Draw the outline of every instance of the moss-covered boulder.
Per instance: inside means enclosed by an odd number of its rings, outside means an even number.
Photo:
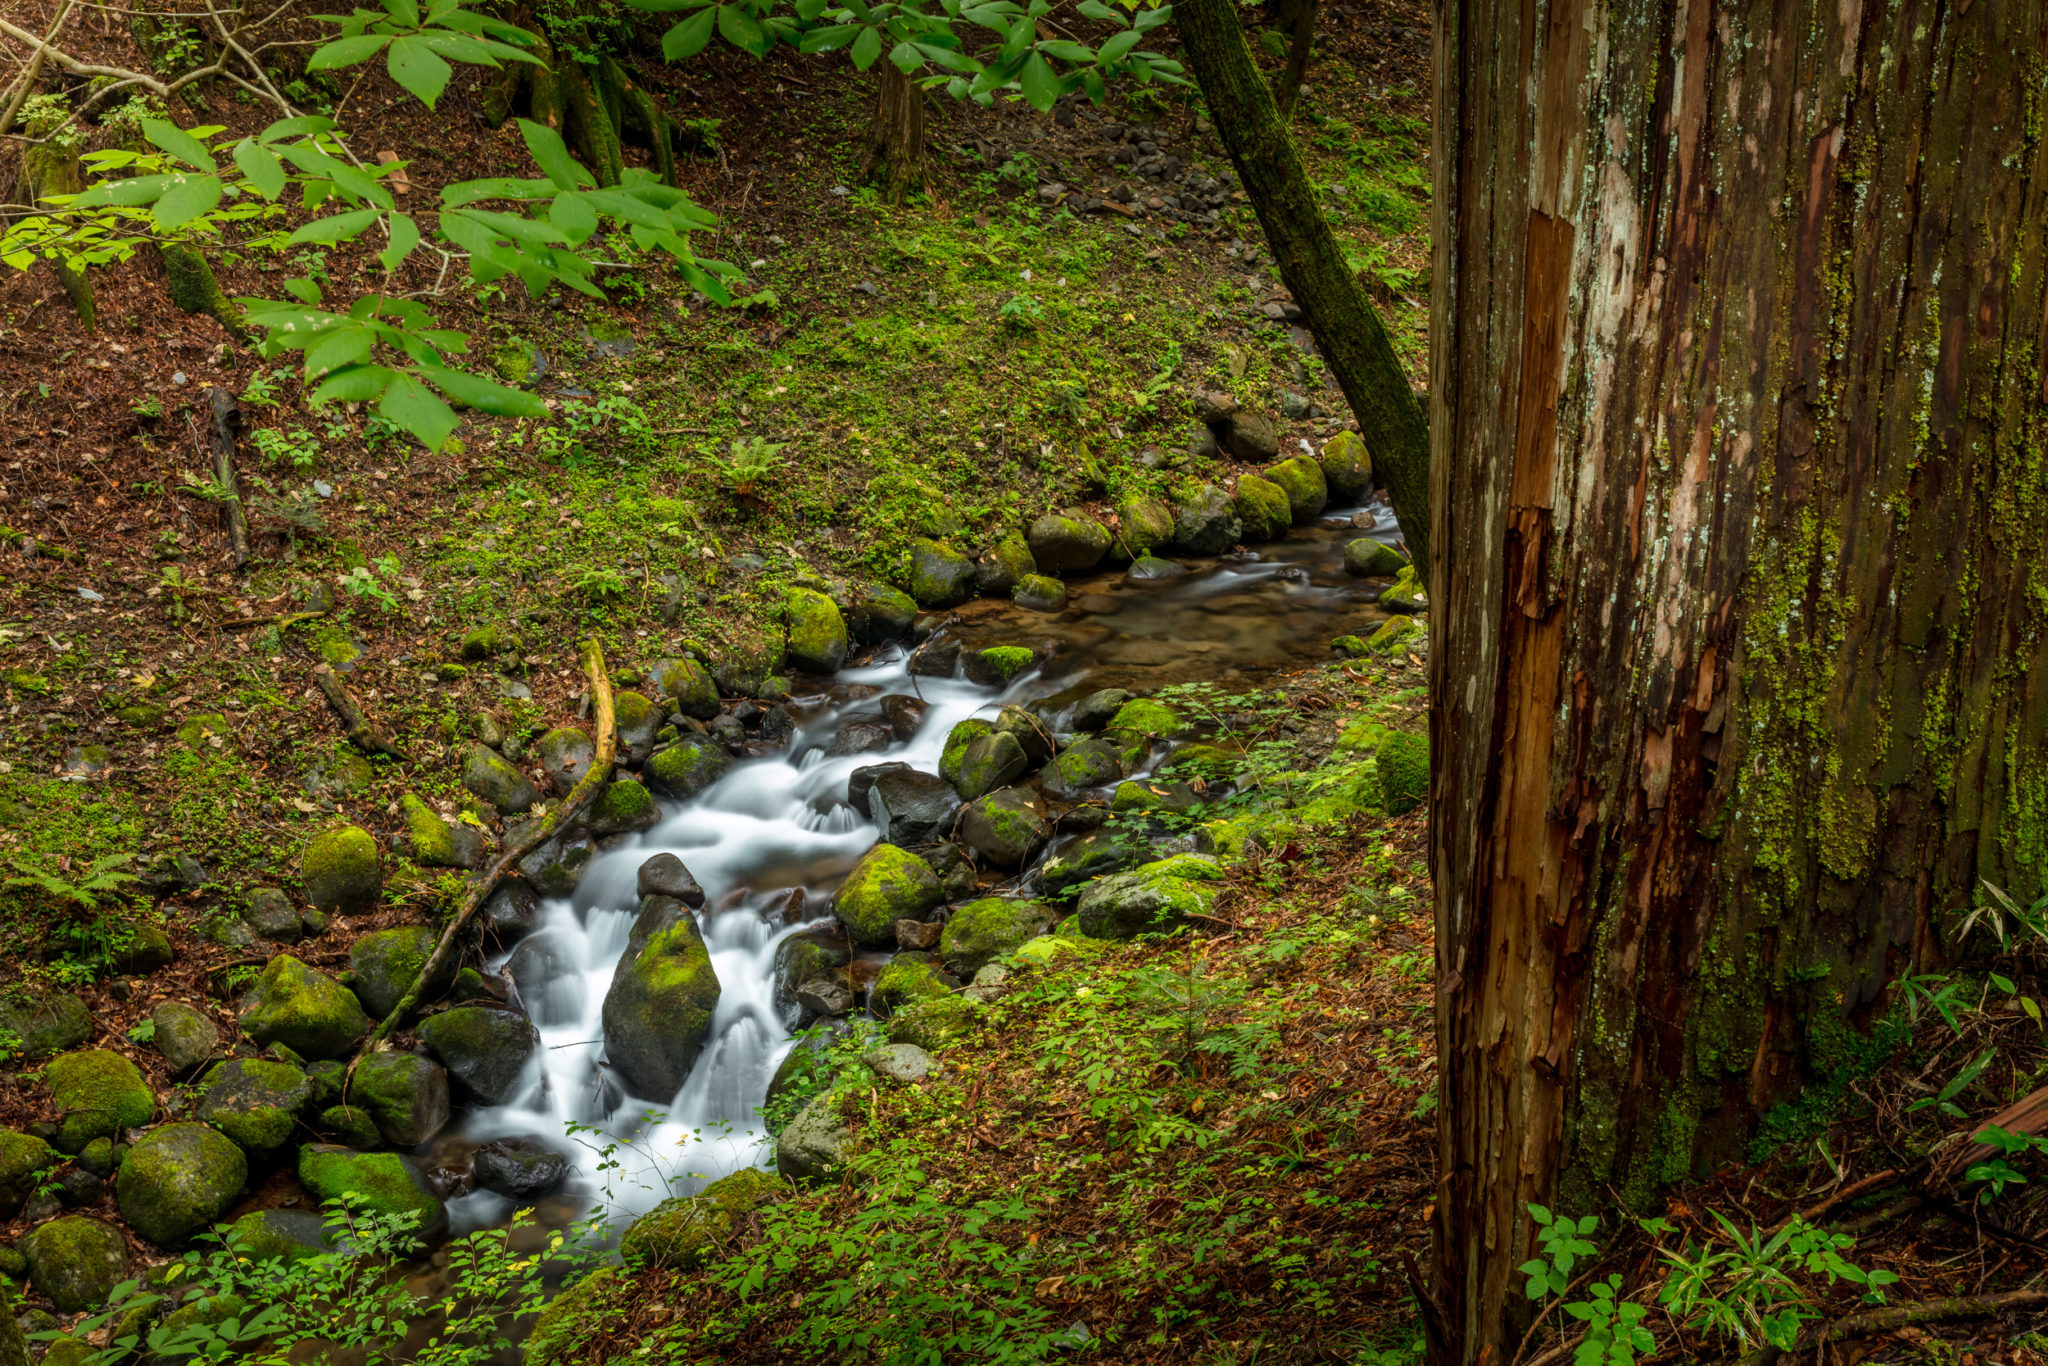
[[[221,1132],[252,1157],[264,1157],[279,1151],[294,1139],[300,1117],[313,1102],[314,1089],[305,1072],[284,1062],[236,1057],[219,1063],[200,1082],[205,1089],[193,1114]]]
[[[1344,558],[1346,571],[1354,575],[1364,577],[1395,577],[1410,564],[1409,559],[1393,547],[1382,542],[1367,537],[1353,540],[1346,544]]]
[[[333,1142],[360,1151],[372,1151],[382,1147],[382,1137],[374,1119],[367,1110],[355,1106],[335,1105],[323,1109],[317,1119],[317,1130]]]
[[[530,1201],[551,1193],[567,1178],[572,1166],[566,1156],[538,1140],[525,1137],[509,1136],[493,1140],[479,1147],[472,1156],[471,1168],[478,1187],[520,1202]]]
[[[1158,766],[1158,775],[1178,781],[1191,781],[1197,778],[1209,781],[1227,781],[1236,777],[1245,763],[1245,753],[1231,746],[1201,741],[1192,741],[1176,746],[1167,753]]]
[[[92,1036],[94,1020],[84,1002],[72,993],[17,982],[0,990],[0,1030],[18,1038],[19,1058],[31,1062],[78,1047]]]
[[[1107,688],[1089,694],[1074,705],[1068,724],[1076,732],[1097,732],[1105,729],[1125,703],[1132,701],[1133,694],[1123,688]]]
[[[621,761],[636,766],[644,764],[654,750],[658,735],[667,718],[663,708],[640,692],[628,689],[617,692],[613,699],[616,748]]]
[[[720,996],[720,986],[696,920],[686,905],[672,897],[650,896],[643,900],[626,949],[617,967],[602,1007],[603,1035],[610,1064],[632,1095],[666,1104],[679,1091],[701,1049]]]
[[[957,606],[973,595],[975,584],[975,566],[964,554],[942,543],[927,539],[913,540],[910,548],[907,585],[910,596],[924,608],[941,609]]]
[[[1217,555],[1231,548],[1244,536],[1243,525],[1233,500],[1222,490],[1212,485],[1199,485],[1182,491],[1175,499],[1175,521],[1172,545],[1178,549],[1194,555]]]
[[[59,1163],[61,1157],[43,1139],[12,1130],[0,1130],[0,1219],[11,1218],[34,1191],[41,1173]]]
[[[1053,908],[1036,901],[986,897],[958,907],[947,921],[938,950],[943,961],[960,977],[969,978],[989,962],[1013,952],[1018,946],[1043,933],[1057,919]]]
[[[463,785],[471,793],[505,815],[525,812],[541,800],[539,791],[522,772],[489,747],[478,744],[471,747],[465,760],[462,776]]]
[[[587,733],[576,727],[558,727],[545,733],[535,744],[535,756],[556,792],[565,795],[588,773],[596,758],[595,744]]]
[[[290,1262],[337,1251],[340,1245],[330,1232],[322,1215],[311,1210],[278,1208],[255,1211],[240,1217],[229,1226],[226,1239],[231,1247],[256,1262]]]
[[[1267,541],[1279,538],[1293,522],[1292,508],[1286,491],[1270,480],[1258,475],[1246,474],[1239,479],[1234,507],[1245,542]]]
[[[116,1183],[117,1204],[122,1215],[139,1235],[158,1247],[173,1248],[220,1219],[233,1204],[246,1181],[249,1167],[242,1149],[212,1127],[198,1123],[177,1123],[152,1129],[133,1146],[121,1166]]]
[[[958,984],[947,981],[938,968],[918,956],[903,955],[892,960],[884,966],[869,989],[868,1004],[871,1012],[884,1017],[915,1001],[935,999],[952,993]]]
[[[1175,529],[1174,510],[1163,500],[1133,491],[1125,494],[1117,503],[1118,526],[1112,556],[1120,561],[1141,559],[1172,543]]]
[[[718,685],[713,676],[697,658],[687,654],[659,659],[648,667],[647,676],[657,695],[671,703],[676,711],[699,720],[708,720],[717,715],[721,709]]]
[[[220,1030],[213,1020],[190,1006],[180,1002],[163,1002],[154,1008],[149,1018],[153,1028],[152,1042],[163,1057],[168,1068],[175,1075],[185,1074],[213,1057],[220,1049]]]
[[[1129,872],[1102,878],[1083,889],[1077,906],[1078,926],[1085,936],[1102,939],[1123,939],[1150,932],[1163,932],[1179,925],[1188,915],[1206,915],[1212,912],[1219,889],[1215,880],[1219,873],[1213,862],[1193,856],[1183,856],[1141,866]]]
[[[375,1214],[413,1217],[419,1238],[428,1241],[438,1238],[447,1228],[447,1211],[417,1161],[396,1153],[368,1153],[337,1145],[311,1144],[301,1149],[297,1170],[300,1183],[316,1203],[349,1195]]]
[[[514,1010],[481,1005],[458,1007],[430,1017],[419,1025],[417,1034],[447,1069],[463,1098],[480,1105],[503,1105],[515,1097],[527,1065],[540,1046],[539,1032],[528,1017]]]
[[[291,956],[282,954],[272,959],[246,993],[240,1026],[260,1047],[279,1043],[305,1058],[342,1058],[348,1056],[371,1025],[357,996],[328,975]]]
[[[902,640],[908,636],[919,610],[918,603],[909,595],[897,588],[875,583],[864,583],[855,588],[848,623],[854,638],[861,643],[870,645]]]
[[[660,823],[660,810],[654,798],[642,783],[633,779],[620,779],[607,785],[590,809],[587,822],[592,834],[601,837],[646,830]]]
[[[622,1266],[604,1266],[574,1282],[547,1304],[536,1319],[521,1353],[523,1366],[562,1366],[589,1360],[588,1344],[606,1339],[613,1325],[640,1312],[642,1290]]]
[[[1112,542],[1110,530],[1093,518],[1074,509],[1040,516],[1032,522],[1027,533],[1027,541],[1033,557],[1041,572],[1052,575],[1083,573],[1093,569],[1102,561]]]
[[[479,663],[501,655],[516,653],[519,647],[518,637],[499,623],[487,623],[472,628],[461,637],[459,650],[462,660]]]
[[[1118,784],[1111,798],[1110,809],[1113,814],[1144,814],[1162,812],[1184,815],[1199,809],[1203,801],[1187,783],[1153,778],[1126,781]]]
[[[1344,431],[1331,438],[1322,449],[1321,460],[1325,481],[1332,501],[1339,507],[1355,505],[1372,486],[1373,468],[1370,453],[1357,432]]]
[[[373,836],[359,827],[347,826],[317,834],[306,844],[301,857],[301,879],[307,897],[314,907],[328,915],[359,915],[375,907],[381,895],[383,878],[380,852]]]
[[[1038,566],[1024,537],[1013,532],[1000,539],[975,562],[975,589],[985,596],[997,597],[1008,596],[1023,578],[1038,573]]]
[[[1041,885],[1045,894],[1057,898],[1064,898],[1094,879],[1125,871],[1152,857],[1152,850],[1144,831],[1117,824],[1086,832],[1060,848],[1040,865]]]
[[[45,1069],[45,1079],[60,1117],[55,1146],[65,1153],[78,1154],[95,1138],[120,1136],[123,1130],[148,1124],[155,1114],[155,1095],[140,1070],[126,1056],[106,1050],[90,1050],[65,1054],[52,1060]]]
[[[657,793],[679,800],[688,799],[713,785],[731,769],[734,759],[717,741],[707,736],[688,734],[654,754],[645,768],[646,783]]]
[[[971,802],[1022,777],[1031,768],[1031,759],[1019,737],[1009,731],[993,730],[971,742],[960,758],[955,785],[964,801]]]
[[[1360,642],[1362,655],[1396,658],[1412,653],[1419,655],[1426,654],[1428,642],[1428,628],[1421,619],[1413,617],[1394,617],[1383,623],[1367,640]]]
[[[469,825],[444,819],[415,794],[407,793],[400,798],[401,813],[405,821],[413,861],[423,867],[473,869],[484,860],[484,842],[480,832]]]
[[[1152,699],[1136,698],[1120,707],[1106,728],[1113,740],[1135,737],[1151,740],[1170,739],[1187,733],[1190,728],[1179,712],[1170,705]]]
[[[394,1010],[428,962],[438,940],[434,931],[424,925],[405,925],[363,934],[351,947],[349,957],[354,992],[364,1009],[379,1020]],[[435,980],[423,985],[418,1004],[427,1005],[446,991],[453,977],[454,963],[451,957]]]
[[[1291,521],[1296,525],[1309,524],[1319,517],[1328,503],[1329,496],[1322,465],[1304,455],[1275,463],[1263,471],[1264,478],[1281,489],[1287,497]]]
[[[347,1095],[350,1103],[370,1113],[385,1141],[398,1148],[411,1148],[427,1141],[445,1127],[450,1115],[450,1097],[447,1073],[439,1064],[415,1054],[389,1051],[368,1053],[358,1060]]]
[[[994,646],[977,651],[966,659],[969,680],[993,686],[1005,686],[1037,664],[1037,653],[1028,646]]]
[[[1426,736],[1394,731],[1383,740],[1376,754],[1376,766],[1384,809],[1389,816],[1406,815],[1426,803],[1429,792],[1430,760],[1429,743]]]
[[[980,718],[970,718],[955,724],[944,742],[939,763],[940,776],[957,786],[960,780],[962,763],[968,750],[975,741],[994,732],[993,722]]]
[[[1060,580],[1047,575],[1031,574],[1020,579],[1012,590],[1012,599],[1019,606],[1036,612],[1055,613],[1064,611],[1068,603],[1068,594],[1065,584]]]
[[[1007,786],[990,793],[969,804],[959,817],[958,838],[990,864],[1005,868],[1022,868],[1043,849],[1051,834],[1051,826],[1042,807],[1027,790]]]
[[[1107,786],[1120,780],[1124,773],[1122,748],[1111,740],[1089,735],[1074,742],[1046,763],[1040,774],[1041,784],[1048,794],[1061,800],[1075,800],[1088,790]]]
[[[129,1261],[126,1242],[117,1228],[101,1220],[75,1214],[54,1220],[32,1230],[19,1246],[28,1263],[30,1279],[35,1288],[50,1299],[58,1313],[71,1314],[104,1305],[109,1292],[124,1279]]]
[[[937,1053],[966,1039],[980,1027],[984,1016],[983,1008],[957,992],[912,1002],[898,1009],[887,1022],[885,1033],[890,1042],[914,1045],[931,1053]]]
[[[639,1270],[659,1267],[679,1271],[693,1270],[709,1260],[730,1238],[736,1217],[774,1202],[789,1193],[787,1183],[759,1168],[745,1168],[710,1184],[698,1195],[668,1199],[630,1225],[620,1244],[620,1256],[627,1267]]]
[[[844,663],[850,647],[850,632],[842,612],[830,596],[812,589],[792,588],[786,595],[784,609],[787,622],[787,660],[797,669],[816,675],[834,674]]]
[[[852,1134],[836,1110],[840,1092],[828,1090],[812,1097],[778,1136],[776,1160],[778,1174],[792,1181],[810,1183],[835,1177],[843,1171],[852,1146]]]
[[[855,866],[833,898],[833,911],[855,943],[866,946],[889,946],[895,943],[895,922],[900,919],[920,920],[940,904],[943,895],[938,876],[925,861],[895,845],[879,844],[870,849]]]
[[[111,947],[110,960],[116,972],[131,976],[148,976],[167,966],[174,960],[175,952],[169,937],[161,927],[146,921],[131,921],[125,927],[126,939],[117,939]]]

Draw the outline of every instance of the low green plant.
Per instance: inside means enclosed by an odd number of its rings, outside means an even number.
[[[1908,1106],[1909,1113],[1932,1108],[1942,1115],[1955,1119],[1968,1119],[1967,1112],[1956,1102],[1956,1098],[1976,1081],[1994,1057],[1995,1049],[1986,1049],[1961,1068],[1934,1096],[1917,1099]]]
[[[261,428],[252,433],[252,439],[261,454],[267,459],[280,464],[287,464],[299,471],[311,470],[317,463],[320,452],[319,442],[310,431],[302,427],[295,427],[287,431],[280,428]]]
[[[1012,296],[998,308],[998,317],[1004,326],[1013,332],[1026,332],[1034,330],[1045,317],[1044,307],[1034,295],[1019,293]]]
[[[1978,1195],[1979,1203],[1988,1205],[2002,1195],[2007,1187],[2027,1183],[2027,1179],[2013,1164],[2020,1156],[2048,1153],[2048,1140],[2036,1134],[2010,1132],[1996,1124],[1987,1124],[1974,1136],[1975,1140],[1994,1148],[1994,1155],[1968,1167],[1965,1172],[1965,1182],[1985,1184]]]
[[[1661,1251],[1669,1268],[1658,1303],[1694,1330],[1733,1338],[1746,1345],[1761,1341],[1786,1352],[1794,1348],[1802,1324],[1822,1317],[1813,1294],[1800,1278],[1821,1277],[1831,1286],[1839,1280],[1864,1289],[1863,1302],[1882,1305],[1885,1287],[1897,1282],[1896,1274],[1882,1269],[1860,1269],[1842,1255],[1855,1246],[1854,1237],[1818,1228],[1795,1216],[1774,1231],[1743,1230],[1716,1211],[1725,1243],[1717,1246],[1685,1244],[1679,1251]]]
[[[1527,1278],[1525,1296],[1534,1303],[1558,1300],[1564,1314],[1586,1326],[1573,1351],[1574,1366],[1629,1366],[1639,1354],[1655,1351],[1656,1338],[1643,1324],[1649,1307],[1622,1296],[1623,1279],[1618,1273],[1590,1283],[1588,1300],[1563,1301],[1574,1285],[1573,1272],[1582,1260],[1597,1256],[1599,1248],[1590,1238],[1597,1228],[1597,1216],[1555,1216],[1545,1207],[1531,1203],[1527,1208],[1531,1220],[1537,1224],[1539,1246],[1543,1255],[1522,1264],[1519,1269]]]
[[[93,911],[140,880],[136,875],[120,870],[136,858],[133,853],[115,853],[94,860],[77,876],[67,876],[68,868],[60,867],[55,871],[18,859],[13,862],[16,873],[0,883],[0,887],[33,889],[63,907],[76,910]]]

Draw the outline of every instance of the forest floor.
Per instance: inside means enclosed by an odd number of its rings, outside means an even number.
[[[173,307],[143,260],[96,272],[102,329],[84,334],[46,273],[0,277],[0,865],[74,883],[105,858],[197,859],[204,878],[151,899],[178,957],[145,981],[111,970],[139,906],[64,913],[16,888],[5,905],[9,973],[61,983],[92,1006],[97,1039],[176,1089],[135,1028],[160,999],[195,1002],[232,1031],[232,994],[263,958],[216,933],[256,886],[290,885],[306,838],[342,818],[388,835],[407,791],[454,810],[458,761],[482,712],[519,727],[565,720],[582,704],[572,642],[600,638],[622,676],[695,640],[717,656],[765,633],[790,578],[892,576],[911,536],[934,531],[980,546],[1045,510],[1231,473],[1229,457],[1191,453],[1192,392],[1212,384],[1279,418],[1284,449],[1349,425],[1311,344],[1266,308],[1286,298],[1243,201],[1213,230],[1065,209],[1061,193],[1111,186],[1101,119],[1146,125],[1181,157],[1221,172],[1226,161],[1188,98],[1150,89],[1063,123],[1021,109],[933,106],[930,194],[897,210],[857,184],[869,88],[836,59],[712,52],[683,70],[645,63],[637,74],[709,144],[680,179],[720,223],[700,249],[745,271],[752,309],[706,307],[644,259],[605,273],[608,302],[459,288],[437,304],[554,406],[552,423],[470,420],[457,447],[428,454],[364,412],[308,410],[296,375]],[[1235,862],[1215,924],[1168,942],[1086,950],[1023,974],[980,1027],[971,1081],[874,1093],[858,1123],[869,1184],[832,1187],[735,1239],[739,1273],[609,1273],[584,1291],[567,1360],[802,1361],[916,1342],[1135,1361],[1408,1363],[1421,1345],[1403,1258],[1426,1262],[1434,1144],[1427,852],[1420,816],[1357,815]],[[1747,1234],[1805,1208],[1855,1226],[1854,1263],[1897,1273],[1894,1300],[2029,1287],[2045,1247],[2021,1218],[1936,1202],[1912,1183],[1935,1139],[2029,1090],[2044,1060],[2024,994],[2040,964],[2020,961],[2008,992],[1979,977],[1928,986],[1929,1002],[1842,1051],[1840,1071],[1733,1163],[1674,1198],[1661,1231],[1602,1215],[1600,1268],[1653,1287],[1668,1261],[1738,1250],[1715,1215]],[[1417,384],[1425,375],[1429,12],[1409,0],[1369,0],[1330,11],[1295,131]],[[413,193],[526,166],[516,132],[486,126],[469,76],[431,116],[377,76],[354,96],[360,135],[406,160]],[[1329,712],[1415,719],[1422,673],[1403,662],[1370,673],[1334,667],[1292,681],[1312,769],[1337,751]],[[1979,1329],[1905,1325],[1846,1344],[1828,1360],[2038,1363],[2041,1343],[1994,1314]],[[257,556],[237,574],[201,473],[209,385],[237,395],[251,429],[241,454]],[[1750,1336],[1758,1304],[1840,1318],[1862,1291],[1808,1269],[1744,1299],[1725,1263],[1708,1280]],[[436,916],[449,887],[410,869],[373,917],[339,918],[295,952],[333,966],[364,928]],[[308,680],[331,661],[411,759],[361,763]],[[353,278],[365,253],[224,254],[229,293],[269,293],[287,271]],[[1658,1361],[1733,1359],[1735,1338],[1657,1310]],[[40,1074],[15,1068],[0,1086],[0,1123],[50,1117]],[[787,443],[771,475],[739,489],[723,463],[738,437]],[[182,114],[243,130],[268,117],[219,86]],[[463,660],[462,636],[495,624],[523,642],[512,659]],[[122,66],[140,61],[124,29],[104,24],[78,53]],[[9,10],[32,29],[55,11],[38,0]],[[807,1288],[753,1294],[802,1264]]]

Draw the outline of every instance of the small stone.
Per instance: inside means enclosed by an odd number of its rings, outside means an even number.
[[[896,941],[900,948],[907,950],[928,950],[937,946],[943,928],[939,923],[902,919],[895,923]]]
[[[796,1000],[800,1007],[814,1017],[843,1016],[851,1010],[854,1002],[851,990],[843,983],[835,979],[817,978],[801,983],[796,989]]]
[[[243,920],[259,938],[278,943],[294,943],[304,935],[304,927],[298,912],[284,893],[277,888],[259,887],[250,892],[243,911]]]
[[[1068,602],[1067,588],[1060,580],[1046,575],[1032,574],[1020,580],[1013,591],[1012,598],[1020,606],[1030,610],[1047,613],[1056,613],[1064,610]]]
[[[693,908],[701,909],[705,905],[706,894],[688,869],[675,854],[665,852],[657,854],[643,862],[638,869],[636,887],[638,897],[659,896],[672,897]]]
[[[150,1017],[153,1027],[152,1041],[173,1073],[182,1075],[196,1068],[217,1054],[220,1047],[220,1030],[212,1020],[187,1004],[165,1001],[153,1010]]]

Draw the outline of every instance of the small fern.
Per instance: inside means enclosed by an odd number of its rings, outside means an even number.
[[[34,888],[58,903],[88,910],[97,909],[103,900],[121,892],[126,886],[141,881],[136,875],[119,870],[122,865],[132,862],[136,856],[131,853],[118,853],[94,860],[75,881],[18,860],[13,862],[18,874],[7,879],[0,886]]]

